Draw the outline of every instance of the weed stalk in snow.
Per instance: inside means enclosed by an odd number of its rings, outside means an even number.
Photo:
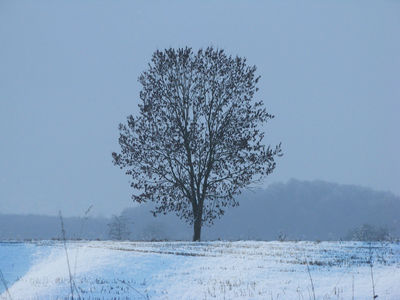
[[[307,271],[308,272],[311,284],[312,291],[313,295],[313,300],[316,300],[315,295],[315,291],[313,281],[310,270],[309,265],[307,260],[306,259]]]
[[[88,219],[88,215],[93,206],[94,205],[90,205],[88,209],[85,212],[83,220],[81,221],[81,225],[78,237],[77,236],[78,240],[80,240],[83,234],[83,232],[84,226]],[[77,262],[79,251],[79,246],[76,250],[74,266],[74,270],[73,274],[74,278],[76,274]]]
[[[0,278],[4,286],[6,291],[9,298],[12,299],[11,295],[8,289],[7,283],[5,279],[1,270],[0,271]]]
[[[373,252],[372,245],[373,244],[369,243],[369,259],[370,269],[371,279],[372,287],[373,297],[372,299],[374,300],[379,296],[375,294],[375,287],[373,273]]]
[[[65,250],[67,263],[69,275],[69,278],[71,293],[72,300],[74,299],[74,288],[75,288],[78,294],[78,299],[81,299],[79,292],[75,284],[71,271],[70,263],[67,248],[66,241],[66,237],[63,219],[62,216],[61,211],[59,211],[59,215],[61,226],[61,230],[64,248]]]
[[[120,282],[126,285],[137,293],[145,299],[147,300],[150,299],[148,295],[145,295],[140,292],[135,288],[131,285],[126,282],[124,281],[126,280],[122,280],[116,279]]]
[[[371,261],[370,266],[370,270],[371,278],[372,286],[373,296],[373,300],[374,300],[378,297],[375,293],[375,287],[373,273],[373,265]]]

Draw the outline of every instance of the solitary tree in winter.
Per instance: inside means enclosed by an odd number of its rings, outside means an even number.
[[[263,144],[265,125],[273,116],[266,111],[262,101],[253,100],[259,78],[255,73],[256,67],[247,65],[245,58],[228,56],[224,51],[210,48],[195,52],[190,48],[170,49],[155,52],[147,70],[140,75],[139,80],[142,86],[138,116],[128,116],[127,123],[119,125],[121,153],[112,153],[114,164],[125,170],[131,177],[131,186],[139,192],[131,197],[138,203],[149,201],[155,202],[154,214],[173,212],[194,226],[193,240],[199,242],[202,224],[212,224],[215,218],[223,215],[226,207],[238,205],[234,197],[245,187],[271,173],[275,167],[275,157],[281,155],[280,144],[272,148]]]

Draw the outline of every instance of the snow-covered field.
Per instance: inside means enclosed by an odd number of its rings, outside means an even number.
[[[372,258],[372,270],[375,292],[379,299],[400,299],[400,245],[392,243],[330,242],[260,242],[254,241],[193,243],[189,242],[129,242],[92,241],[88,242],[68,242],[67,247],[71,276],[75,284],[74,298],[91,299],[304,299],[319,299],[369,299],[373,297],[370,260]],[[69,270],[63,243],[46,241],[33,243],[0,243],[0,266],[4,279],[0,278],[0,299],[64,299],[68,299],[71,295]]]

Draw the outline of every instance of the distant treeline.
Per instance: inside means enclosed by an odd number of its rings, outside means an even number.
[[[26,215],[4,215],[0,214],[0,240],[9,239],[23,240],[26,239],[61,239],[61,229],[60,218],[56,216]],[[63,220],[67,239],[108,239],[108,224],[110,220],[106,218],[88,218],[86,221],[84,218],[75,217],[63,218]]]
[[[239,197],[240,206],[236,208],[228,208],[226,214],[211,227],[204,227],[203,240],[238,240],[242,239],[265,240],[287,239],[292,240],[332,240],[358,238],[368,238],[367,230],[371,231],[372,236],[385,235],[389,232],[392,237],[400,238],[400,197],[388,192],[380,192],[357,186],[341,185],[319,181],[304,181],[292,180],[285,184],[273,184],[269,188],[243,192]],[[65,226],[68,238],[97,239],[117,238],[139,240],[191,240],[193,229],[174,215],[161,216],[154,218],[150,212],[152,208],[151,203],[126,209],[117,218],[90,218],[85,221],[81,218],[64,218]],[[0,239],[48,239],[60,237],[60,222],[59,217],[0,215]]]

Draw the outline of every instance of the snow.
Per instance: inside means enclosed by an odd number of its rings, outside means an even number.
[[[372,271],[374,279],[375,291],[380,299],[400,299],[400,245],[395,243],[325,242],[268,242],[254,241],[193,243],[189,242],[140,242],[85,241],[66,243],[72,276],[81,299],[262,299],[313,299],[312,280],[316,299],[352,299],[354,290],[354,299],[363,299],[372,298],[371,268],[369,262],[371,257],[373,264]],[[40,243],[0,243],[0,267],[8,284],[9,292],[13,299],[66,299],[71,296],[69,274],[64,246],[59,242],[42,242]],[[0,292],[0,299],[8,299],[8,294],[2,286]],[[75,299],[79,295],[74,291]]]

